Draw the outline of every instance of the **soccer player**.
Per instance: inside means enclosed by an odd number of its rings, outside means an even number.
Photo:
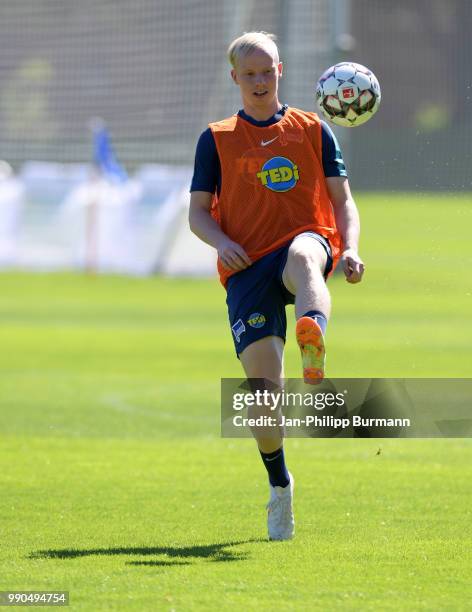
[[[359,215],[351,194],[343,160],[336,140],[330,129],[315,113],[307,112],[282,104],[278,97],[278,84],[283,70],[274,36],[263,32],[249,32],[234,40],[228,50],[232,79],[240,89],[243,108],[234,116],[211,124],[202,134],[197,145],[189,218],[191,229],[197,236],[217,250],[219,278],[226,289],[229,318],[236,351],[248,379],[267,379],[281,386],[283,382],[283,355],[286,332],[285,306],[294,302],[297,321],[296,334],[302,357],[305,383],[318,384],[324,376],[324,338],[330,311],[330,297],[325,281],[340,259],[348,283],[359,283],[365,267],[358,253]],[[270,540],[287,540],[294,535],[293,498],[294,479],[286,467],[282,435],[269,435],[261,429],[254,433],[269,478],[268,531]]]

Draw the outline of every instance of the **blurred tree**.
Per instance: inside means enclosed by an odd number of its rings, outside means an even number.
[[[9,79],[4,84],[0,93],[0,106],[4,120],[4,137],[13,140],[43,141],[47,142],[56,137],[59,127],[50,109],[49,96],[54,79],[53,69],[50,63],[44,59],[34,58],[23,62],[17,69],[13,71]]]

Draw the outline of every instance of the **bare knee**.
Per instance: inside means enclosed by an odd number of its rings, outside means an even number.
[[[263,378],[268,379],[278,384],[283,377],[283,359],[284,343],[281,337],[273,336],[268,336],[249,345],[240,355],[240,359],[244,369],[247,378]]]
[[[321,247],[311,248],[307,248],[306,245],[295,243],[292,253],[289,249],[289,259],[294,266],[301,269],[310,271],[319,270],[324,258],[321,256],[324,252]]]
[[[306,283],[307,279],[312,278],[316,278],[323,279],[323,272],[325,268],[327,260],[327,255],[322,245],[317,241],[312,238],[303,237],[293,242],[289,249],[286,265],[284,269],[282,278],[285,286],[294,294],[300,282]]]
[[[248,379],[251,379],[251,392],[262,391],[268,388],[272,390],[272,386],[267,387],[267,379],[278,386],[283,384],[283,351],[284,347],[283,340],[276,336],[268,336],[249,345],[240,355],[241,361]],[[282,430],[278,427],[255,426],[251,430],[260,450],[267,453],[279,449],[282,444]],[[247,417],[251,418],[257,418],[261,416],[267,416],[273,418],[278,416],[268,405],[248,407]]]

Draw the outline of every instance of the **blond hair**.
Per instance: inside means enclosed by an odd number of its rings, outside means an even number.
[[[275,42],[276,36],[273,34],[262,31],[256,31],[254,32],[246,32],[241,36],[232,41],[228,48],[228,58],[233,68],[236,68],[236,63],[239,58],[247,55],[257,49],[262,49],[267,51],[272,54],[277,63],[279,62],[279,55],[277,46]]]

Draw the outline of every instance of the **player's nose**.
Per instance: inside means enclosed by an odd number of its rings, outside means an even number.
[[[262,74],[256,74],[256,80],[255,78],[256,85],[265,85],[266,82],[265,75],[261,73]]]

